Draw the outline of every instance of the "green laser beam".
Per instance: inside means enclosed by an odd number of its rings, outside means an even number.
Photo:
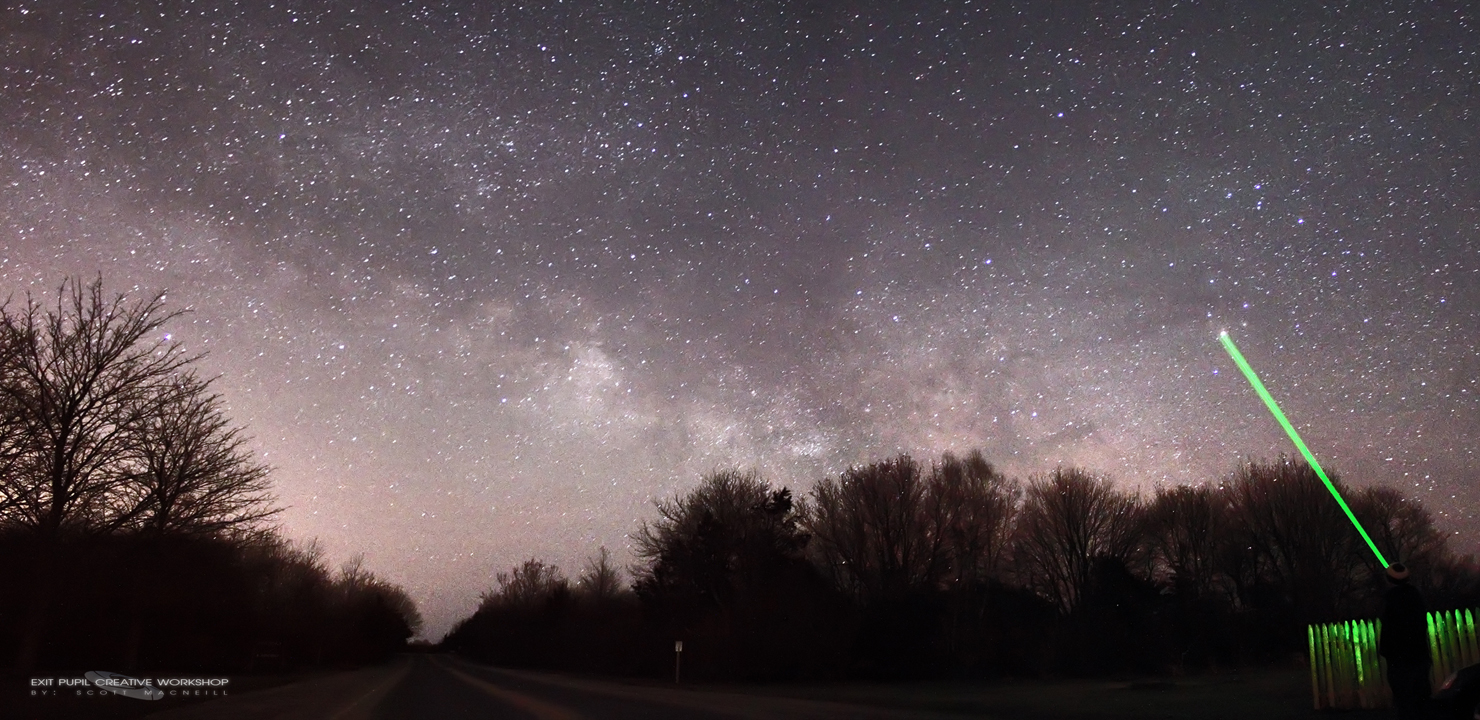
[[[1221,343],[1308,463],[1313,468],[1328,490],[1385,569],[1390,565],[1333,484],[1295,429],[1285,416],[1253,370],[1236,347],[1227,331],[1221,331],[1219,338]]]

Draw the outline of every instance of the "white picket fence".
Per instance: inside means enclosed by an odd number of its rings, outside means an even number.
[[[1391,695],[1386,679],[1386,663],[1376,652],[1382,624],[1377,620],[1353,620],[1308,626],[1312,694],[1315,709],[1366,709],[1391,707]],[[1453,671],[1480,662],[1480,645],[1477,641],[1474,611],[1464,609],[1428,613],[1429,640],[1433,663],[1431,681],[1436,690]]]

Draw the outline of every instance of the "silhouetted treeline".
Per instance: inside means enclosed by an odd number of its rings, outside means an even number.
[[[497,576],[497,586],[482,596],[476,619],[464,622],[460,631],[466,650],[483,661],[512,666],[558,668],[587,672],[632,673],[632,658],[637,643],[653,641],[643,631],[640,607],[631,590],[620,586],[617,569],[611,565],[609,556],[604,549],[589,561],[582,575],[573,582],[557,568],[533,559]]]
[[[192,368],[193,361],[163,330],[180,313],[166,310],[163,295],[137,303],[105,295],[100,281],[64,284],[53,307],[33,301],[0,306],[0,662],[21,673],[107,668],[174,671],[280,670],[303,665],[354,663],[377,659],[402,647],[421,622],[406,593],[366,572],[357,561],[331,573],[315,550],[291,547],[266,524],[276,514],[265,467],[251,456],[242,433],[225,418],[222,400]]]
[[[1005,477],[977,452],[964,458],[948,455],[927,467],[903,455],[826,478],[801,500],[751,473],[717,472],[686,495],[657,503],[658,518],[637,528],[630,591],[604,579],[595,594],[592,568],[610,568],[604,553],[574,585],[553,567],[533,559],[499,578],[474,615],[455,626],[442,645],[485,661],[522,667],[660,675],[673,672],[673,641],[684,640],[684,676],[709,679],[785,679],[859,677],[963,677],[1018,673],[1186,672],[1283,660],[1304,649],[1305,624],[1377,614],[1384,590],[1380,565],[1310,467],[1287,459],[1244,463],[1215,485],[1172,487],[1139,497],[1086,470],[1065,466],[1023,484]],[[1386,487],[1352,490],[1330,475],[1385,555],[1408,563],[1434,608],[1480,604],[1480,571],[1473,557],[1455,557],[1423,506]]]

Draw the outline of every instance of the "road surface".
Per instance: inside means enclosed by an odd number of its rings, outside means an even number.
[[[830,702],[640,685],[497,669],[470,663],[447,655],[409,655],[389,665],[357,671],[163,711],[147,717],[165,720],[396,720],[418,718],[460,719],[529,718],[537,720],[624,719],[641,720],[688,719],[852,718],[885,720],[945,718],[954,716]]]

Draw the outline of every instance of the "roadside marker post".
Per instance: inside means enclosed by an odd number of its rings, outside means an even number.
[[[675,684],[680,684],[681,656],[683,649],[683,640],[677,640],[674,645],[675,655]]]

